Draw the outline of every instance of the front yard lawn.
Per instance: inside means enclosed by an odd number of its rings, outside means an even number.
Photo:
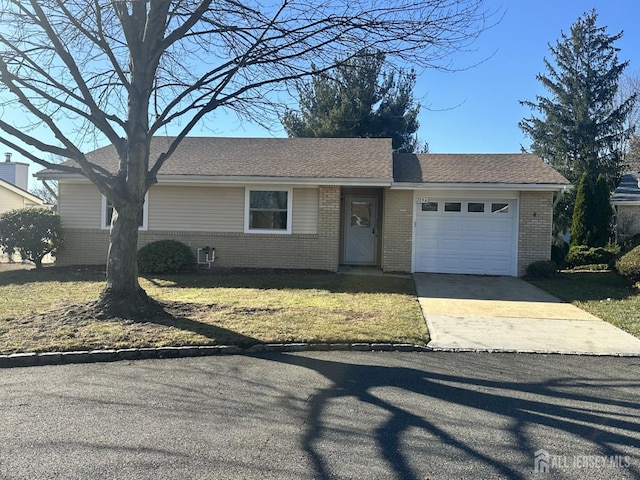
[[[531,283],[566,301],[570,302],[582,309],[640,338],[640,295],[638,289],[620,276],[610,271],[598,272],[572,272],[568,271],[560,273],[557,277],[549,279],[533,281]]]
[[[103,285],[104,274],[96,269],[78,269],[49,267],[40,272],[33,270],[0,271],[0,353],[59,351],[164,346],[226,344],[245,346],[261,343],[303,342],[316,343],[388,342],[426,345],[429,337],[415,294],[412,278],[340,275],[327,273],[255,272],[202,272],[186,275],[175,275],[141,278],[141,284],[150,296],[166,304],[171,317],[143,322],[135,322],[123,319],[98,320],[81,315],[82,308],[77,305],[95,299]],[[70,304],[65,315],[60,315],[60,309]],[[55,310],[56,314],[46,315]]]

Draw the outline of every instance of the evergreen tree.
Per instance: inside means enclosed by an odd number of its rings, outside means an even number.
[[[394,151],[413,152],[419,146],[415,134],[419,126],[417,119],[419,108],[413,97],[413,89],[416,79],[415,71],[403,72],[383,71],[385,59],[384,55],[364,52],[340,66],[330,75],[326,73],[314,76],[310,82],[304,83],[298,87],[299,111],[287,110],[282,119],[282,123],[290,137],[329,137],[346,138],[351,137],[372,138],[391,137]]]
[[[578,185],[575,198],[575,205],[573,211],[571,230],[571,245],[585,245],[591,247],[603,247],[608,243],[610,235],[612,210],[609,202],[610,198],[610,191],[604,175],[599,175],[595,184],[585,171]]]
[[[599,175],[603,175],[610,190],[616,185],[624,168],[621,147],[632,132],[626,120],[634,105],[636,93],[620,101],[617,95],[620,78],[629,62],[619,62],[615,42],[621,38],[623,32],[613,35],[606,34],[606,27],[596,26],[597,13],[593,10],[578,18],[572,26],[569,34],[562,33],[555,46],[548,46],[555,62],[544,59],[546,74],[540,74],[536,77],[550,93],[549,97],[537,96],[535,101],[520,102],[539,114],[521,120],[520,127],[532,141],[530,149],[561,172],[568,179],[575,185],[586,172],[594,183]],[[556,232],[565,232],[571,218],[573,198],[569,196],[567,205],[556,210]]]
[[[591,246],[604,246],[609,242],[611,231],[612,208],[610,204],[610,190],[604,175],[599,175],[593,189],[590,227],[592,232],[591,241]]]
[[[575,201],[572,218],[571,231],[571,246],[580,245],[588,245],[590,242],[589,219],[588,217],[591,205],[590,200],[592,188],[591,188],[588,175],[584,173],[581,178],[576,190]]]

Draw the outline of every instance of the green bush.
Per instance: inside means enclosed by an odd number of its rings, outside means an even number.
[[[570,248],[566,258],[566,262],[570,267],[574,267],[582,265],[601,264],[610,264],[615,257],[619,252],[619,247],[611,245],[604,247],[589,247],[585,245],[577,245]]]
[[[563,240],[553,244],[551,248],[551,259],[556,265],[560,267],[565,264],[565,260],[569,251],[569,244]]]
[[[556,263],[552,261],[546,260],[542,260],[531,263],[527,266],[526,271],[526,276],[531,279],[536,279],[549,278],[555,276],[557,272],[558,268]]]
[[[622,247],[623,251],[629,251],[640,245],[640,234],[636,234],[624,240]]]
[[[590,264],[586,265],[582,265],[576,266],[572,269],[575,271],[608,271],[610,268],[609,264]]]
[[[196,266],[196,259],[194,254],[190,247],[181,242],[173,240],[161,240],[144,245],[138,252],[138,268],[140,273],[172,273],[183,272],[193,270]]]
[[[0,246],[7,255],[12,256],[16,251],[21,255],[22,259],[32,261],[39,270],[42,266],[42,260],[50,252],[53,256],[64,243],[63,233],[59,214],[45,208],[29,207],[5,212],[0,215]]]
[[[616,270],[619,274],[632,281],[640,281],[640,246],[638,246],[625,254],[616,261],[615,266]]]

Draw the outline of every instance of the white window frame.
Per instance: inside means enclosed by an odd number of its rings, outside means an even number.
[[[148,216],[149,194],[148,190],[145,195],[143,207],[143,223],[138,227],[139,231],[144,231],[148,230]],[[101,195],[102,199],[101,212],[101,230],[109,230],[111,226],[106,224],[107,216],[107,198],[103,195]]]
[[[293,202],[293,187],[261,186],[246,186],[245,191],[244,220],[244,233],[253,234],[275,234],[290,235],[292,232],[293,212],[292,208]],[[249,227],[250,213],[250,193],[253,191],[262,191],[287,192],[287,228],[282,230],[276,229],[253,229]]]

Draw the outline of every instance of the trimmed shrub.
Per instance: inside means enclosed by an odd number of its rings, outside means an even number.
[[[527,278],[534,279],[538,279],[549,278],[555,276],[558,268],[556,263],[552,261],[546,260],[542,260],[534,262],[527,266],[526,270],[526,274]]]
[[[50,252],[53,256],[64,243],[63,232],[59,215],[51,210],[35,207],[30,207],[3,212],[0,216],[0,246],[5,253],[11,257],[16,251],[21,255],[22,259],[32,261],[38,269],[42,268],[42,260]]]
[[[569,244],[563,240],[553,244],[551,248],[551,259],[557,266],[561,267],[565,264],[565,260],[569,251]]]
[[[146,245],[139,249],[138,254],[138,268],[140,273],[174,273],[190,271],[196,268],[196,259],[194,254],[190,247],[183,243],[175,240],[160,240]]]
[[[635,282],[640,281],[640,246],[638,246],[625,254],[616,261],[615,266],[617,272],[621,275],[630,280]]]
[[[640,234],[636,234],[624,240],[623,244],[622,246],[624,252],[629,251],[640,245]]]
[[[572,269],[575,271],[601,271],[599,272],[611,270],[609,264],[589,264],[587,265],[582,265],[576,266]]]
[[[597,247],[591,247],[584,245],[577,245],[570,248],[566,258],[566,261],[569,266],[573,267],[581,265],[600,264],[610,264],[615,257],[619,253],[619,249],[617,246]]]

